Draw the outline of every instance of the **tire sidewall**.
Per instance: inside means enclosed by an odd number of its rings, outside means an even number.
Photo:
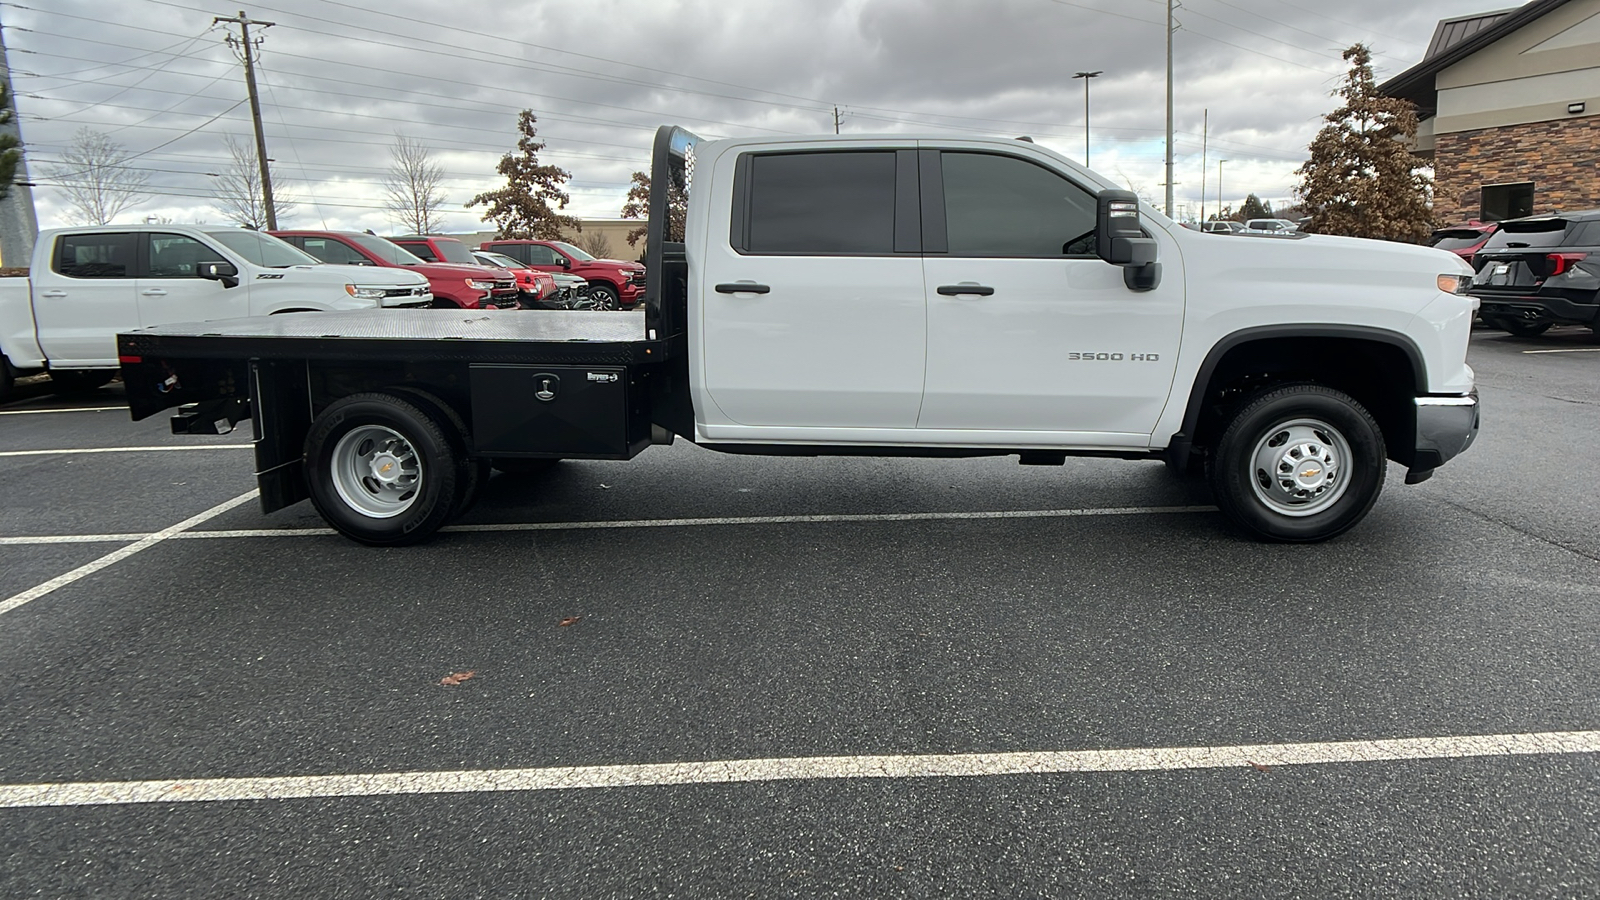
[[[1347,395],[1318,385],[1296,385],[1270,390],[1242,407],[1225,430],[1212,457],[1210,479],[1219,507],[1236,523],[1258,536],[1285,542],[1314,542],[1337,536],[1357,524],[1368,513],[1381,492],[1387,469],[1386,451],[1381,431],[1368,412]],[[1253,453],[1259,441],[1282,424],[1301,417],[1321,420],[1339,431],[1349,445],[1352,457],[1345,465],[1348,481],[1343,495],[1326,510],[1299,518],[1274,511],[1256,496],[1253,484]]]
[[[374,546],[395,546],[423,541],[448,521],[454,510],[458,485],[458,472],[454,447],[438,422],[416,404],[398,396],[372,393],[354,395],[335,402],[319,415],[306,438],[304,462],[306,482],[313,503],[329,525],[354,540]],[[367,516],[349,506],[339,495],[331,470],[332,452],[343,435],[362,425],[377,425],[390,428],[404,436],[417,452],[423,475],[422,492],[406,512],[386,520]]]
[[[620,295],[617,290],[608,284],[600,283],[598,284],[591,284],[589,294],[596,303],[596,308],[604,310],[615,310],[620,308]]]

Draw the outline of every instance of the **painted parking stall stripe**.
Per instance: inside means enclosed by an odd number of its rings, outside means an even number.
[[[1197,770],[1364,763],[1600,753],[1600,730],[1310,743],[967,754],[800,757],[620,765],[335,775],[0,785],[0,808],[24,808],[415,795],[551,791],[816,780],[955,778]]]
[[[183,452],[225,450],[240,450],[253,449],[254,444],[215,444],[205,445],[149,446],[130,447],[76,448],[0,451],[0,457],[18,457],[93,454],[167,452]]]
[[[997,511],[724,517],[489,524],[448,526],[440,531],[446,533],[502,533],[536,531],[659,528],[719,526],[876,522],[1067,518],[1208,513],[1218,511],[1215,506],[1174,506]],[[193,530],[173,535],[175,540],[198,540],[326,536],[337,534],[330,528],[279,528],[273,529]],[[0,537],[0,546],[23,546],[41,544],[98,543],[143,539],[147,534],[84,534],[78,535],[18,536]]]
[[[57,408],[10,410],[0,410],[0,416],[32,415],[58,413],[128,411],[128,406],[114,406],[112,407]]]
[[[252,490],[158,532],[144,536],[136,541],[75,569],[0,602],[0,616],[8,613],[24,605],[180,534],[257,497],[257,490]]]

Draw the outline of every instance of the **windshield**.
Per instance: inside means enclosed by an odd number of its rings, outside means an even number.
[[[510,257],[501,254],[489,252],[478,252],[473,255],[487,264],[506,269],[517,269],[526,268],[525,265]]]
[[[364,234],[347,234],[346,238],[385,262],[394,265],[410,266],[423,264],[422,260],[399,246],[383,238]]]
[[[207,231],[206,234],[255,265],[270,268],[283,268],[299,265],[321,265],[320,260],[275,237],[244,229],[223,229],[214,231]]]
[[[442,261],[455,264],[482,265],[474,257],[471,250],[459,241],[442,239],[434,239],[434,246]]]
[[[552,241],[551,245],[557,248],[567,255],[578,261],[591,261],[597,258],[592,255],[570,243],[557,241]]]
[[[1540,220],[1516,221],[1502,223],[1501,228],[1489,240],[1484,247],[1484,251],[1500,249],[1541,249],[1561,246],[1569,222],[1563,219],[1544,219]]]
[[[1435,232],[1430,246],[1444,250],[1458,250],[1472,247],[1485,240],[1485,233],[1469,229],[1460,229]]]

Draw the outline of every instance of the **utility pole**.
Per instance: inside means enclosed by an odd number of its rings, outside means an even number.
[[[227,40],[228,45],[242,51],[242,60],[245,70],[248,95],[253,121],[267,230],[277,230],[277,225],[270,173],[254,70],[254,51],[256,44],[251,41],[248,28],[253,24],[263,28],[272,27],[275,23],[250,19],[243,10],[235,17],[214,17],[213,24],[221,23],[236,24],[240,26],[240,37],[236,43],[231,33]]]
[[[840,133],[841,118],[838,106],[836,104],[833,109],[835,131],[836,135]]]
[[[1085,90],[1085,123],[1084,127],[1085,135],[1085,168],[1090,168],[1090,95],[1089,86],[1092,79],[1103,74],[1103,70],[1090,72],[1084,71],[1076,72],[1073,79],[1083,79]]]
[[[1204,212],[1206,193],[1206,180],[1208,164],[1207,156],[1208,142],[1208,117],[1209,111],[1207,107],[1203,112],[1202,155],[1202,178],[1200,200],[1200,213],[1199,220],[1202,224],[1206,221]]]
[[[1170,219],[1173,213],[1174,195],[1173,163],[1174,115],[1173,87],[1174,83],[1173,68],[1174,0],[1167,0],[1166,41],[1167,66],[1166,73],[1166,138],[1165,161],[1166,176],[1165,209],[1166,214]]]

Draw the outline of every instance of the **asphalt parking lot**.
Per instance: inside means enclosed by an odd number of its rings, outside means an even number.
[[[1339,540],[1311,547],[1254,544],[1227,529],[1202,486],[1175,481],[1160,464],[1077,459],[1052,469],[992,460],[765,459],[716,455],[681,442],[626,463],[568,462],[541,476],[499,476],[463,523],[424,547],[374,551],[327,533],[307,504],[264,517],[253,503],[247,434],[176,439],[163,418],[129,423],[117,385],[70,403],[28,386],[0,420],[0,896],[843,896],[1243,896],[1572,897],[1600,895],[1600,504],[1587,474],[1589,451],[1600,439],[1600,342],[1586,329],[1558,329],[1537,340],[1477,331],[1471,355],[1486,409],[1479,443],[1425,484],[1407,488],[1397,470],[1368,522]]]

